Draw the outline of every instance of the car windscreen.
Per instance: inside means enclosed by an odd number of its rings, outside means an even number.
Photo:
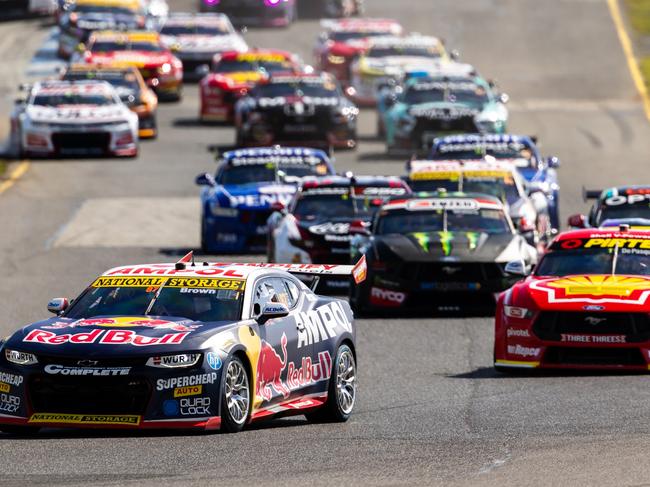
[[[336,42],[346,42],[351,40],[364,39],[374,37],[385,36],[386,32],[377,31],[375,32],[347,32],[341,31],[343,32],[336,32],[330,33],[329,38]]]
[[[503,178],[489,177],[464,177],[462,180],[458,177],[454,178],[426,179],[413,179],[409,181],[409,185],[414,192],[436,192],[443,189],[449,192],[464,191],[462,192],[485,194],[498,198],[501,202],[511,205],[517,202],[522,196],[516,183],[512,177]]]
[[[461,232],[483,232],[491,234],[513,233],[503,211],[495,209],[480,209],[446,210],[441,209],[425,211],[393,210],[381,210],[376,225],[375,231],[376,235],[404,234],[418,232],[438,232],[442,231]]]
[[[471,82],[435,82],[424,82],[415,84],[409,87],[406,92],[404,98],[406,104],[413,105],[444,101],[451,103],[459,103],[475,105],[483,105],[489,101],[487,90],[483,87]]]
[[[650,219],[650,206],[646,201],[645,203],[630,205],[610,206],[602,205],[598,214],[597,221],[600,223],[606,220],[613,220],[634,218],[643,219]]]
[[[213,71],[220,73],[250,72],[259,71],[270,73],[291,71],[293,64],[289,61],[253,61],[229,60],[221,60]]]
[[[161,29],[161,34],[170,36],[193,35],[213,36],[226,35],[230,33],[229,29],[225,26],[211,25],[193,25],[189,24],[187,25],[166,25]]]
[[[66,73],[63,79],[72,81],[81,80],[97,80],[106,81],[112,85],[116,90],[121,99],[126,102],[129,101],[131,96],[137,99],[140,97],[140,86],[134,75],[130,74],[103,72],[81,72],[70,72]]]
[[[419,46],[413,46],[411,47],[374,47],[370,49],[367,55],[368,57],[377,58],[406,56],[411,57],[418,57],[439,58],[441,54],[437,47]]]
[[[438,147],[438,149],[433,155],[433,160],[467,160],[480,159],[487,155],[491,156],[499,160],[513,160],[518,168],[530,167],[535,168],[539,165],[532,148],[527,145],[518,143],[476,144],[478,145],[468,144],[444,144]]]
[[[91,318],[98,316],[163,316],[180,317],[196,321],[207,321],[240,320],[243,297],[244,281],[208,278],[112,277],[103,277],[97,279],[71,306],[65,313],[65,317],[75,319]]]
[[[333,83],[297,82],[293,83],[272,83],[261,85],[255,88],[254,92],[256,97],[263,98],[271,98],[282,97],[299,96],[320,97],[325,98],[330,97],[339,97],[337,86]]]
[[[220,173],[218,177],[219,183],[223,185],[233,185],[264,182],[270,182],[279,181],[277,171],[284,173],[284,178],[301,178],[307,176],[317,176],[326,175],[328,171],[327,163],[322,163],[313,165],[303,164],[280,164],[271,163],[250,165],[232,166],[226,166]]]
[[[73,5],[73,12],[81,14],[92,14],[117,15],[132,16],[136,14],[132,9],[120,7],[111,6],[91,5]]]
[[[539,276],[561,276],[587,274],[613,274],[650,275],[650,250],[635,248],[618,248],[614,247],[583,248],[566,250],[558,250],[547,253],[542,259],[536,269],[535,274]]]
[[[73,93],[66,93],[48,94],[44,93],[42,94],[36,94],[32,102],[35,105],[42,106],[57,107],[69,105],[82,105],[103,106],[115,104],[115,99],[109,94],[95,93],[91,94]]]
[[[96,41],[91,46],[91,52],[96,53],[104,53],[120,51],[131,51],[154,52],[162,52],[166,49],[156,43],[139,41],[135,42],[125,42],[103,41]]]
[[[353,218],[361,218],[370,217],[377,208],[377,204],[373,204],[374,199],[351,196],[348,192],[341,194],[303,194],[298,197],[294,207],[293,214],[300,220],[342,219]]]

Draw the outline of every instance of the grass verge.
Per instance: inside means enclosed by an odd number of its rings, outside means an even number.
[[[650,37],[650,0],[624,0],[627,11],[630,24],[637,35]],[[641,54],[638,64],[646,86],[650,92],[650,56]]]

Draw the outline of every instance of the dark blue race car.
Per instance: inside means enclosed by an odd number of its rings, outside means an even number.
[[[507,134],[491,134],[487,135],[473,134],[461,134],[434,139],[431,155],[434,160],[457,160],[481,158],[488,155],[500,160],[508,160],[514,163],[527,182],[530,191],[540,191],[544,193],[548,201],[548,206],[552,229],[557,232],[560,224],[559,215],[559,186],[557,173],[560,163],[558,157],[543,158],[533,137]]]
[[[197,184],[205,186],[201,193],[202,218],[201,243],[203,251],[218,253],[233,253],[262,252],[266,251],[267,220],[273,211],[288,204],[295,192],[298,183],[304,176],[321,176],[335,174],[332,165],[326,153],[320,150],[305,148],[291,148],[269,147],[236,150],[224,153],[215,176],[206,173],[197,177]]]

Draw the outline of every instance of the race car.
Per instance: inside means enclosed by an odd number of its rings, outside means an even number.
[[[0,385],[4,391],[0,401],[0,430],[16,434],[33,434],[42,428],[196,429],[238,432],[249,423],[282,414],[303,414],[312,421],[347,421],[356,402],[356,361],[354,317],[346,301],[316,295],[292,274],[325,275],[351,275],[354,270],[358,280],[363,278],[363,268],[348,266],[288,266],[263,264],[195,263],[191,253],[175,264],[130,265],[112,268],[96,279],[74,300],[59,298],[50,301],[47,308],[57,316],[22,327],[1,342]]]
[[[348,19],[338,20],[326,19],[321,21],[321,27],[323,31],[319,36],[314,51],[314,58],[319,69],[331,73],[345,86],[349,85],[351,76],[351,65],[355,58],[365,53],[369,47],[369,43],[372,38],[380,36],[402,36],[403,28],[395,19],[363,18],[360,19]]]
[[[58,38],[58,56],[68,60],[76,51],[80,43],[86,43],[93,31],[114,29],[121,30],[128,29],[132,30],[144,28],[146,24],[146,18],[140,4],[139,0],[74,0],[59,16],[58,23],[60,32]]]
[[[264,148],[242,149],[224,153],[215,176],[204,174],[198,176],[196,182],[204,187],[201,193],[201,245],[204,252],[225,253],[263,252],[266,250],[267,220],[276,207],[287,205],[295,192],[301,177],[312,175],[332,175],[334,170],[328,157],[323,151],[305,148],[268,147]]]
[[[576,228],[601,227],[607,220],[615,220],[621,223],[634,223],[635,227],[644,223],[637,220],[650,220],[650,185],[631,185],[627,186],[613,187],[603,190],[583,190],[583,196],[584,200],[593,199],[597,200],[592,206],[587,216],[580,214],[570,216],[568,220],[569,226]]]
[[[557,171],[560,165],[559,159],[554,156],[543,158],[534,138],[527,136],[507,134],[460,134],[434,139],[430,157],[435,160],[447,160],[451,159],[460,160],[475,159],[490,156],[500,161],[508,161],[514,163],[518,170],[525,179],[531,192],[542,192],[547,200],[549,215],[553,232],[557,232],[560,226],[559,213],[559,187]]]
[[[393,312],[403,313],[408,311],[447,312],[474,312],[494,309],[497,294],[511,286],[517,280],[505,272],[505,264],[517,259],[531,265],[537,262],[537,251],[516,231],[502,203],[493,196],[468,193],[442,193],[434,197],[398,199],[385,204],[377,213],[369,230],[357,226],[353,231],[358,235],[351,241],[351,256],[353,260],[365,255],[367,266],[367,279],[363,284],[351,289],[350,302],[355,312]]]
[[[536,191],[530,191],[513,163],[498,160],[486,155],[484,159],[474,160],[455,160],[441,161],[415,160],[408,163],[408,171],[407,182],[415,193],[454,192],[460,191],[485,194],[496,197],[504,204],[518,232],[522,234],[532,246],[541,246],[550,241],[553,235],[547,201],[544,195]]]
[[[415,77],[410,79],[396,90],[383,91],[378,103],[378,114],[380,122],[380,132],[384,132],[388,153],[403,152],[413,152],[428,153],[435,138],[452,133],[505,133],[508,116],[508,111],[505,105],[508,99],[507,95],[497,93],[489,82],[477,75],[465,76],[454,76],[440,75],[429,77]]]
[[[225,14],[237,25],[245,27],[252,26],[287,27],[296,19],[296,6],[297,0],[199,0],[199,10],[202,12],[220,12]]]
[[[647,372],[650,367],[650,271],[650,232],[630,230],[624,225],[619,228],[573,230],[560,234],[554,241],[533,271],[521,262],[512,262],[506,269],[523,279],[498,298],[495,322],[494,365],[497,370],[507,372],[517,368],[549,368],[635,370]]]
[[[244,39],[233,27],[228,17],[223,14],[201,13],[194,14],[180,13],[172,13],[164,22],[161,29],[161,40],[166,47],[174,52],[177,57],[182,61],[185,79],[197,80],[202,78],[216,54],[228,51],[246,51],[248,47]]]
[[[76,156],[80,155],[134,157],[138,155],[138,116],[134,113],[121,101],[117,92],[110,84],[104,81],[43,81],[33,86],[25,102],[17,105],[11,115],[11,138],[21,156],[27,157]]]
[[[123,32],[111,31],[100,31],[94,33],[90,36],[86,50],[81,57],[82,61],[88,64],[116,66],[133,66],[139,69],[148,86],[152,88],[161,100],[177,101],[181,99],[183,84],[183,64],[172,52],[163,45],[158,33],[150,32],[128,31]]]
[[[17,16],[37,14],[42,15],[48,15],[56,12],[57,7],[56,0],[0,0],[0,19],[11,18]]]
[[[271,76],[269,80],[258,84],[235,104],[236,146],[266,146],[271,144],[282,143],[286,145],[305,145],[324,148],[353,149],[357,144],[357,118],[359,111],[357,107],[344,97],[339,85],[331,75],[324,74],[279,74]]]
[[[450,59],[442,41],[436,37],[413,34],[404,37],[394,36],[373,37],[369,40],[369,44],[365,53],[355,59],[351,66],[351,83],[345,93],[358,105],[366,107],[374,107],[377,102],[379,90],[387,84],[400,82],[407,71],[418,69],[434,69],[441,70]]]
[[[245,52],[231,51],[216,55],[213,59],[211,72],[204,77],[199,84],[200,98],[200,112],[199,117],[202,122],[232,122],[234,118],[234,107],[237,100],[247,94],[249,90],[262,80],[267,80],[270,75],[289,72],[301,73],[306,69],[302,61],[297,55],[285,51],[270,49],[259,49],[255,48]]]
[[[328,176],[315,178],[304,178],[299,190],[290,204],[272,214],[268,221],[268,243],[267,256],[269,262],[294,263],[323,263],[327,262],[344,264],[350,262],[350,243],[352,236],[349,229],[353,226],[368,227],[376,210],[388,199],[408,196],[412,192],[402,179],[395,177],[369,176]],[[318,289],[322,292],[334,292],[347,291],[349,282],[341,279],[326,279]]]
[[[68,67],[62,77],[63,80],[71,81],[88,80],[99,80],[109,82],[116,90],[122,102],[138,115],[139,125],[138,133],[140,139],[155,138],[158,132],[156,115],[158,103],[157,97],[153,91],[147,87],[139,71],[133,67],[106,67],[82,64],[73,64]]]

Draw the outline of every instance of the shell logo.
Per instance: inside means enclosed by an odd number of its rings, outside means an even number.
[[[578,302],[631,304],[644,305],[650,296],[650,278],[639,276],[591,275],[566,277],[551,281],[540,281],[531,283],[530,288],[534,290],[546,292],[549,303],[565,303]]]

